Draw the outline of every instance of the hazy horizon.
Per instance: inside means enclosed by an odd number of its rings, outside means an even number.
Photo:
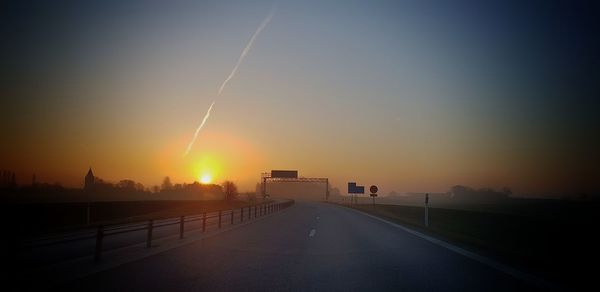
[[[594,8],[580,3],[523,3],[511,0],[484,4],[473,0],[432,5],[415,1],[281,1],[276,1],[272,19],[256,39],[234,77],[227,84],[187,157],[182,156],[200,122],[253,34],[274,6],[274,1],[131,1],[73,2],[67,5],[12,3],[1,4],[0,99],[0,169],[16,171],[19,184],[28,184],[35,173],[38,182],[59,182],[70,187],[81,187],[89,166],[95,175],[111,182],[132,178],[148,187],[159,185],[166,175],[174,182],[192,182],[208,175],[215,184],[229,179],[237,183],[242,191],[253,191],[261,173],[275,169],[296,169],[303,177],[326,177],[343,192],[348,180],[363,185],[377,184],[381,192],[444,192],[454,185],[512,189],[515,194],[555,197],[571,193],[600,194],[598,90],[598,26]]]

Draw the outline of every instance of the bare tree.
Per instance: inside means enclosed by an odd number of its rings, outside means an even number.
[[[232,202],[230,201],[234,201],[237,197],[238,193],[237,186],[231,181],[225,181],[223,184],[223,188],[226,200]]]

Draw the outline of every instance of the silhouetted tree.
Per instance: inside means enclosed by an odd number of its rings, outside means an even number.
[[[228,201],[232,201],[236,199],[238,194],[237,186],[231,181],[225,181],[223,184],[223,191],[225,195],[225,199]]]
[[[456,185],[452,187],[451,186],[450,193],[452,197],[458,197],[470,194],[470,193],[474,192],[474,190],[468,187],[460,185]]]
[[[117,187],[121,189],[126,190],[134,191],[136,183],[132,180],[128,179],[125,179],[118,182]]]
[[[167,176],[166,176],[163,181],[162,186],[161,184],[161,189],[164,191],[168,191],[172,190],[173,186],[169,177]]]
[[[135,189],[138,191],[144,191],[145,189],[144,185],[138,182],[138,183],[135,184]]]
[[[506,194],[508,196],[512,195],[513,193],[511,189],[507,187],[503,187],[502,189],[502,193]]]

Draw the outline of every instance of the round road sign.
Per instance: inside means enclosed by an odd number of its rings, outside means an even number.
[[[378,187],[374,185],[373,184],[370,188],[370,192],[374,194],[377,193],[378,189]]]

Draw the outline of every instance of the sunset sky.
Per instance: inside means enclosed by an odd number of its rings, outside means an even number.
[[[298,169],[303,176],[329,177],[335,187],[344,188],[347,181],[378,185],[382,193],[447,191],[454,184],[498,188],[506,186],[523,195],[558,195],[568,192],[596,192],[600,190],[599,127],[599,52],[598,8],[566,2],[562,4],[498,1],[494,4],[477,1],[275,1],[236,1],[78,1],[58,6],[53,0],[43,4],[0,3],[1,44],[0,51],[0,169],[15,170],[20,183],[29,183],[34,172],[40,181],[80,187],[89,166],[98,177],[114,182],[127,177],[151,187],[169,175],[174,182],[192,182],[207,174],[216,182],[233,179],[243,190],[253,190],[262,172],[274,169]],[[187,144],[247,42],[275,4],[273,19],[257,38],[238,71],[217,100],[210,117],[188,156],[183,157]]]

